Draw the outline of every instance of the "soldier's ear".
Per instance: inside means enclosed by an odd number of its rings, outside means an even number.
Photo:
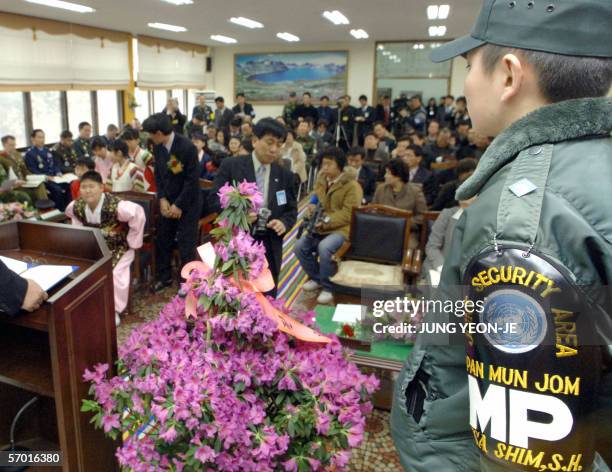
[[[525,63],[521,61],[517,55],[509,53],[504,55],[500,62],[498,73],[501,74],[501,80],[503,80],[503,92],[500,98],[502,102],[506,102],[518,95],[525,81]]]

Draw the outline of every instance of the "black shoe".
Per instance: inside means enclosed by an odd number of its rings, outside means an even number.
[[[162,290],[172,285],[172,280],[167,280],[169,281],[158,281],[152,286],[151,291],[154,293],[160,292]]]

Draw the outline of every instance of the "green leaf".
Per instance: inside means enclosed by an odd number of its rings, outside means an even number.
[[[289,432],[290,437],[295,437],[296,433],[295,426],[295,424],[293,420],[290,420],[287,426],[288,434]]]

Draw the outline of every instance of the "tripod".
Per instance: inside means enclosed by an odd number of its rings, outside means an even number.
[[[336,128],[334,133],[335,139],[336,147],[340,147],[339,142],[340,144],[341,136],[346,144],[347,148],[350,147],[349,141],[345,130],[342,126],[341,119],[342,108],[340,104],[337,108],[337,115]]]

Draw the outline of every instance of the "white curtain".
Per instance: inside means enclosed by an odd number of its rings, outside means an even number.
[[[211,83],[211,74],[206,73],[206,63],[207,53],[196,48],[187,51],[187,48],[171,47],[160,43],[156,44],[138,40],[138,73],[137,80],[139,88],[158,89],[167,89],[204,88]]]
[[[17,90],[27,90],[29,86],[34,89],[48,87],[56,89],[89,88],[99,88],[110,87],[120,89],[128,86],[130,80],[128,40],[119,42],[101,37],[85,38],[72,33],[68,30],[63,34],[49,34],[41,30],[17,29],[0,26],[0,55],[2,62],[0,69],[0,85],[5,89],[13,87]]]

